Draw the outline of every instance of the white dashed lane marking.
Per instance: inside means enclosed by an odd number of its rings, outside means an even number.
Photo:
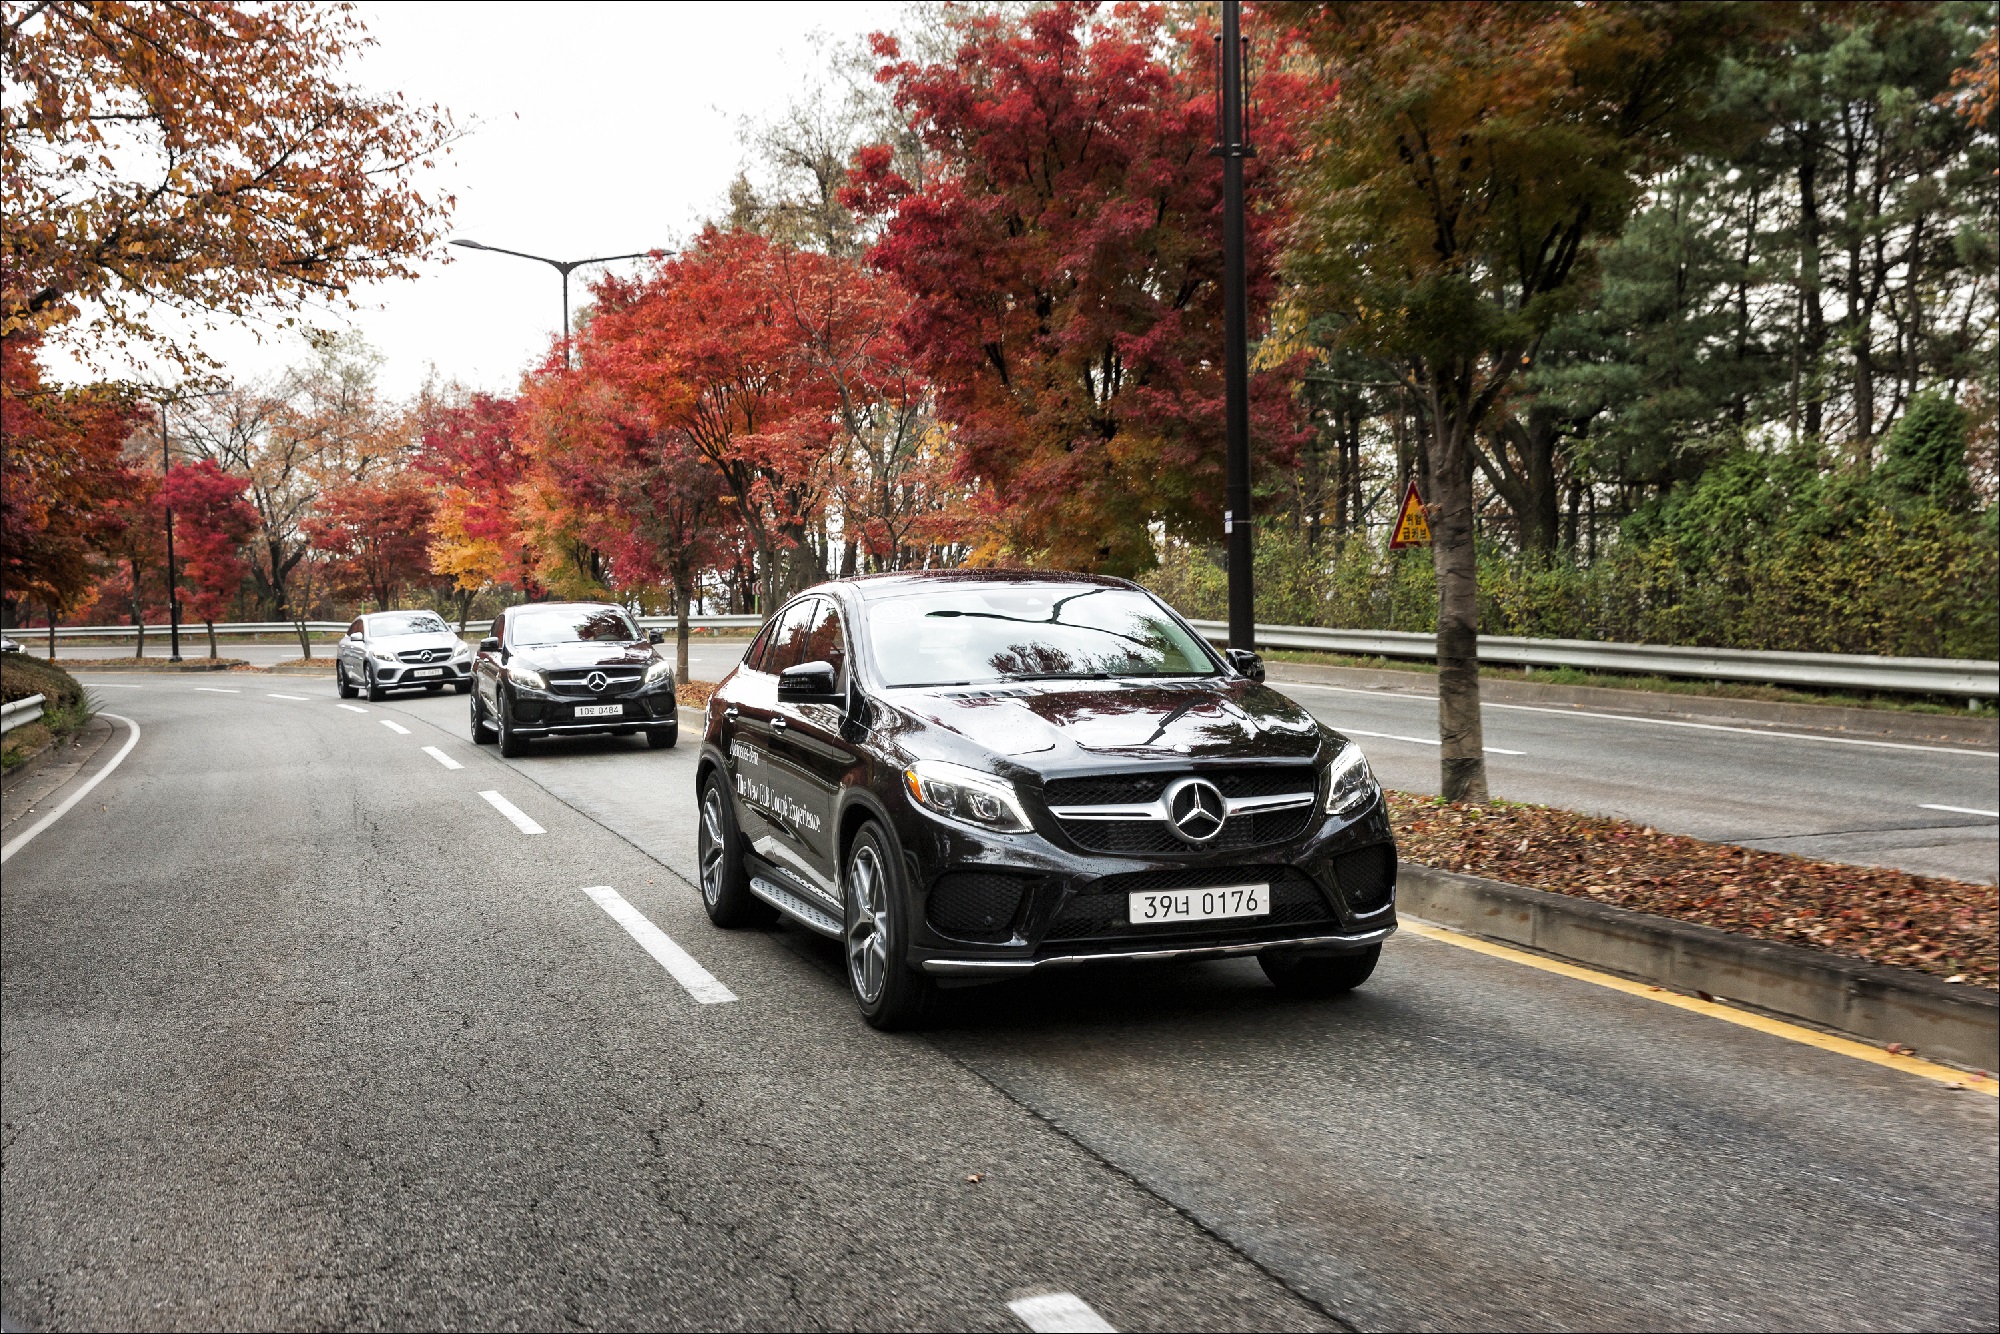
[[[365,714],[369,711],[361,707],[343,703],[335,706],[342,709],[360,714]]]
[[[601,907],[698,1002],[705,1004],[727,1003],[737,1000],[737,996],[698,963],[670,938],[610,886],[595,886],[583,890]]]
[[[398,735],[410,735],[410,730],[395,722],[387,719],[379,720],[381,725],[387,728]]]
[[[535,835],[545,834],[546,830],[495,790],[485,790],[478,794],[510,821],[524,834]]]
[[[1920,804],[1920,808],[1943,812],[1962,814],[1992,818],[2000,818],[2000,811],[1987,810],[1949,805],[1929,804]]]
[[[1441,746],[1440,740],[1405,735],[1363,731],[1342,726],[1338,729],[1344,734],[1433,746]],[[1527,752],[1490,747],[1483,747],[1487,753],[1515,756],[1522,756]]]
[[[303,697],[286,694],[267,693],[267,697],[275,699],[304,702],[309,702],[308,697]]]
[[[1017,1299],[1008,1303],[1009,1309],[1027,1328],[1040,1334],[1112,1334],[1114,1327],[1080,1298],[1069,1292],[1055,1292]]]
[[[199,692],[210,693],[241,693],[240,689],[226,688],[196,687],[195,690]]]
[[[461,764],[447,755],[435,746],[424,746],[422,750],[447,769],[456,770],[463,768]]]

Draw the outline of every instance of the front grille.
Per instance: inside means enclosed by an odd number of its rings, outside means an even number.
[[[943,934],[966,939],[999,940],[1009,939],[1016,916],[1033,881],[1025,877],[1000,873],[955,872],[942,875],[933,886],[925,908],[929,922]]]
[[[421,665],[442,664],[450,661],[454,651],[450,649],[435,649],[430,649],[401,651],[397,653],[398,660],[404,663]]]
[[[1393,895],[1396,870],[1395,850],[1393,844],[1377,844],[1340,855],[1332,860],[1334,873],[1343,895],[1354,912],[1364,914],[1375,912],[1387,906]]]
[[[1060,909],[1045,938],[1051,942],[1134,935],[1188,934],[1210,936],[1220,933],[1323,924],[1336,927],[1339,922],[1323,894],[1309,876],[1290,866],[1252,866],[1248,867],[1192,868],[1106,877],[1087,884]],[[1260,883],[1271,885],[1271,912],[1263,917],[1132,926],[1128,918],[1128,893]]]
[[[584,670],[545,673],[552,694],[565,696],[589,698],[627,693],[639,683],[643,676],[643,669],[588,669]],[[593,692],[585,682],[594,671],[602,671],[607,683],[601,692]]]
[[[1167,822],[1154,820],[1114,821],[1064,821],[1063,828],[1078,845],[1097,852],[1148,854],[1230,851],[1243,851],[1291,840],[1303,835],[1313,818],[1314,808],[1310,805],[1278,811],[1240,814],[1226,821],[1220,836],[1214,842],[1196,847],[1179,838]]]
[[[1316,774],[1309,766],[1287,766],[1215,770],[1174,770],[1048,780],[1044,787],[1044,799],[1052,806],[1072,806],[1143,803],[1157,800],[1171,781],[1194,774],[1212,781],[1226,797],[1268,796],[1294,792],[1311,793],[1316,792]]]

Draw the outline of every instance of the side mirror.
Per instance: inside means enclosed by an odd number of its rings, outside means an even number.
[[[481,652],[498,652],[501,646],[498,637],[487,636],[480,641],[478,647]]]
[[[647,643],[655,645],[662,644],[665,640],[664,632],[660,629],[653,628],[646,631]]]
[[[1266,670],[1261,656],[1252,650],[1242,649],[1228,649],[1225,654],[1228,663],[1238,673],[1257,683],[1263,683],[1266,679]]]
[[[798,664],[786,669],[780,674],[777,685],[777,698],[782,703],[841,703],[845,698],[837,688],[835,668],[824,660]]]

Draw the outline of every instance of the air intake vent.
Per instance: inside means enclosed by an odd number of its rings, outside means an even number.
[[[1393,897],[1396,869],[1395,851],[1392,844],[1378,844],[1344,854],[1333,860],[1333,868],[1342,893],[1353,912],[1360,914],[1373,913],[1387,907]]]
[[[1016,916],[1033,881],[1020,876],[992,873],[956,872],[943,875],[935,883],[928,898],[927,915],[931,924],[944,934],[964,939],[999,941],[1011,937]]]

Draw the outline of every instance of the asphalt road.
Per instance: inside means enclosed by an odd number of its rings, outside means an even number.
[[[130,757],[74,810],[7,861],[0,909],[6,1142],[0,1174],[0,1303],[27,1327],[441,1326],[1022,1328],[1006,1304],[1040,1292],[1072,1292],[1116,1328],[1993,1328],[2000,1133],[1994,1099],[1410,934],[1395,938],[1369,987],[1337,1002],[1284,1003],[1244,961],[1073,975],[956,992],[938,1028],[920,1037],[875,1035],[850,1012],[831,945],[789,929],[724,934],[708,926],[691,887],[692,747],[652,753],[634,738],[557,742],[511,763],[467,741],[463,698],[419,696],[345,708],[315,679],[102,677],[99,696],[144,730]],[[606,885],[685,951],[678,981],[601,903]],[[542,833],[528,833],[480,793],[495,792]]]

